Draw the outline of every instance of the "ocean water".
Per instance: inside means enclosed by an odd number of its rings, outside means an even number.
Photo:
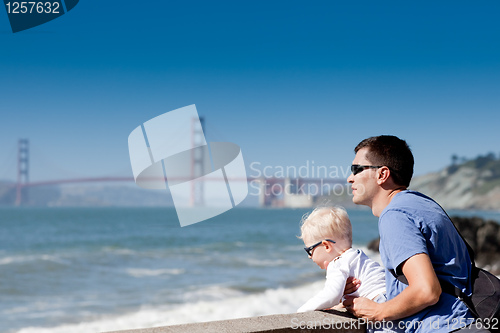
[[[60,332],[68,333],[100,332],[293,312],[324,285],[324,272],[308,259],[301,240],[297,239],[300,218],[308,210],[238,208],[204,222],[180,228],[174,208],[1,208],[0,216],[0,332]],[[353,226],[354,246],[365,248],[367,242],[378,236],[376,219],[369,210],[349,210]]]

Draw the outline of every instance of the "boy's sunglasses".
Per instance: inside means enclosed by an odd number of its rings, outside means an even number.
[[[377,169],[383,167],[381,166],[362,165],[357,165],[353,164],[352,166],[351,164],[351,171],[353,175],[356,175],[364,170],[369,168],[373,168]]]
[[[304,249],[308,255],[308,256],[312,257],[312,253],[314,249],[315,248],[321,244],[322,244],[323,240],[311,246],[307,247],[304,248]],[[324,239],[327,241],[334,243],[336,243],[336,242],[330,239]]]

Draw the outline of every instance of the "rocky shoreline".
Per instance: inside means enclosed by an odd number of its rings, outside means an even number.
[[[464,237],[475,252],[475,257],[476,265],[496,275],[500,275],[500,224],[497,222],[492,220],[488,220],[478,217],[464,217],[452,216],[451,218],[453,222],[457,227],[462,235]],[[373,251],[379,252],[379,239],[374,239],[368,244],[368,248]]]

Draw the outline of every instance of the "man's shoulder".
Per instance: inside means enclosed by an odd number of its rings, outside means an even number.
[[[423,232],[435,233],[439,230],[454,230],[453,225],[444,209],[434,200],[419,192],[413,191],[404,191],[396,195],[391,202],[382,213],[379,220],[379,230],[383,230],[390,233],[403,228],[408,228],[412,229],[416,227]],[[401,223],[406,220],[409,223]]]
[[[433,199],[422,193],[414,190],[405,190],[396,194],[391,202],[412,202],[410,203],[417,202],[426,202],[426,203],[430,202],[435,203]]]
[[[387,213],[387,212],[394,211],[411,214],[418,211],[421,215],[422,211],[437,210],[435,209],[441,210],[439,205],[431,198],[419,192],[410,190],[407,190],[397,193],[391,201],[383,211],[381,216]]]

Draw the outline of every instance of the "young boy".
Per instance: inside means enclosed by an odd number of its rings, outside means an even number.
[[[327,270],[325,288],[299,308],[297,312],[301,312],[325,309],[333,307],[341,302],[347,278],[351,276],[363,281],[357,291],[351,295],[365,297],[380,303],[386,301],[385,294],[386,290],[384,269],[376,262],[368,258],[362,250],[352,248],[352,226],[346,211],[339,207],[318,207],[311,214],[303,216],[300,237],[304,242],[306,251],[310,258],[322,269]]]

